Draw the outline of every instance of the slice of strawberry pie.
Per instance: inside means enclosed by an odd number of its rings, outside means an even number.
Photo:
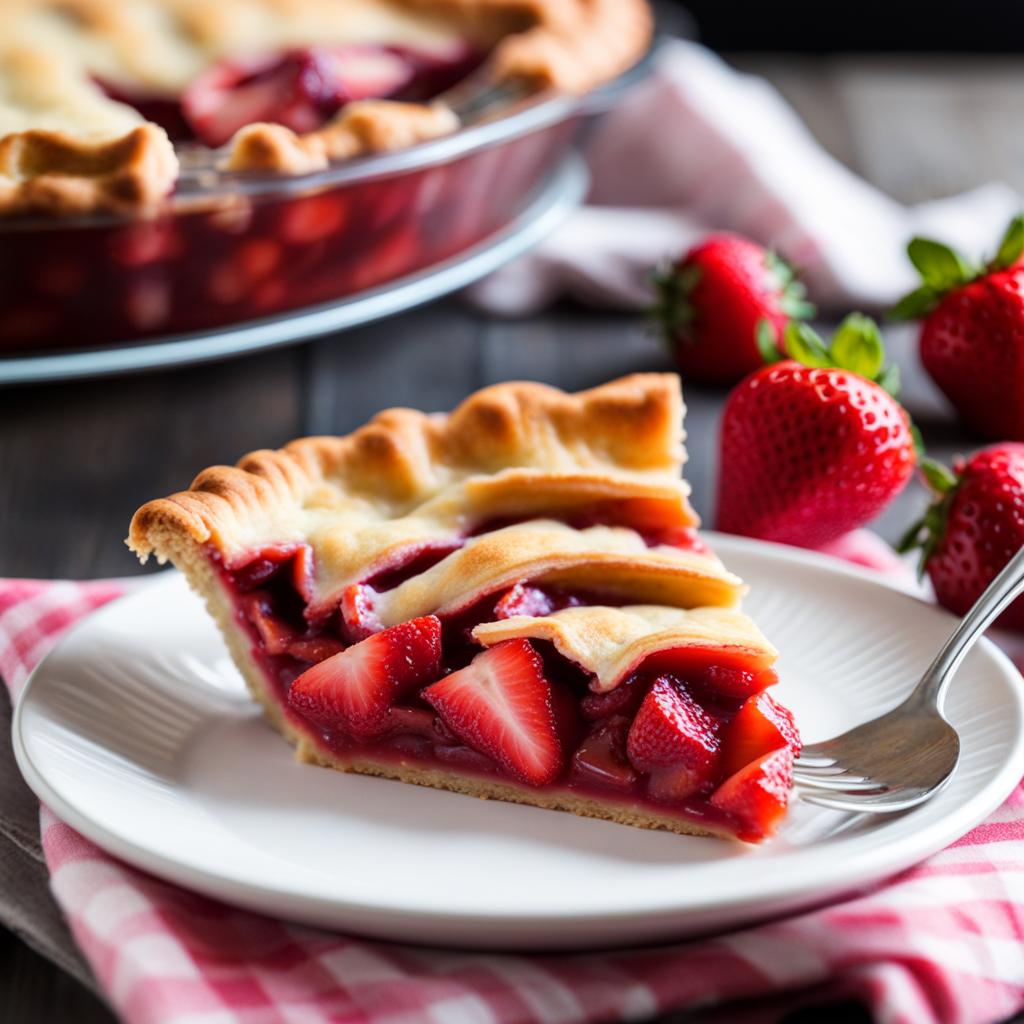
[[[348,437],[307,439],[202,472],[188,491],[144,505],[133,519],[128,544],[141,556],[174,561],[205,600],[252,692],[276,727],[297,746],[299,759],[340,769],[648,827],[758,841],[772,834],[786,810],[799,738],[791,714],[771,697],[776,651],[738,606],[744,588],[699,538],[682,475],[683,407],[676,376],[651,374],[628,377],[574,396],[534,383],[505,383],[477,392],[448,416],[390,409]]]

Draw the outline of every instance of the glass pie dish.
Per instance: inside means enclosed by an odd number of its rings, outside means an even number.
[[[0,354],[29,356],[56,350],[79,350],[233,326],[355,296],[455,257],[501,231],[526,209],[566,156],[587,117],[603,110],[650,67],[651,53],[623,76],[583,96],[551,95],[510,102],[500,113],[450,135],[403,150],[354,159],[314,174],[296,176],[214,173],[198,153],[191,166],[186,151],[177,191],[151,218],[103,214],[61,219],[31,217],[0,221]]]

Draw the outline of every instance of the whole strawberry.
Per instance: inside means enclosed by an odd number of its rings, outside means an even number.
[[[901,551],[921,547],[921,569],[930,577],[938,602],[956,614],[964,615],[1002,568],[1024,543],[1024,444],[1010,442],[989,447],[954,465],[954,472],[930,460],[922,460],[922,471],[935,499],[925,516],[910,529],[901,542]],[[1024,599],[1017,599],[1000,618],[999,625],[1024,632]]]
[[[791,268],[774,254],[748,239],[730,234],[710,235],[675,264],[661,268],[654,278],[658,299],[652,313],[681,372],[691,381],[707,383],[734,383],[764,363],[759,351],[758,336],[780,343],[787,321],[813,315],[814,309],[804,298],[804,289]]]
[[[960,254],[936,241],[916,238],[908,245],[908,255],[924,279],[923,285],[902,300],[892,312],[897,318],[924,318],[919,341],[922,364],[968,426],[991,440],[1024,440],[1024,265],[1019,261],[1024,247],[1024,217],[1018,217],[1010,224],[995,257],[983,267],[972,267]]]
[[[853,313],[838,327],[829,348],[807,325],[792,323],[787,327],[784,340],[790,359],[770,364],[742,381],[731,393],[725,405],[721,434],[717,524],[721,530],[807,547],[819,547],[872,520],[908,482],[916,462],[914,432],[906,413],[893,397],[899,387],[896,367],[885,367],[883,342],[874,321]],[[764,345],[765,358],[780,359],[770,345]]]

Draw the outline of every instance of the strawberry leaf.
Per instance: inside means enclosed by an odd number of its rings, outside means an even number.
[[[1009,268],[1017,262],[1024,250],[1024,213],[1013,218],[1007,228],[1001,241],[996,255],[989,264],[989,269],[997,270]]]
[[[670,261],[666,260],[655,270],[650,279],[655,295],[655,302],[648,312],[650,322],[661,336],[670,353],[678,343],[689,341],[689,329],[695,318],[695,310],[688,296],[701,277],[701,268],[694,265],[686,265],[678,268]]]
[[[966,283],[975,276],[975,272],[960,254],[948,246],[933,240],[916,237],[908,243],[907,252],[912,263],[921,275],[926,285],[938,292],[944,292]]]
[[[781,293],[780,302],[780,309],[789,319],[802,320],[812,318],[817,312],[815,305],[806,299],[806,287],[798,278],[797,270],[777,254],[769,250],[765,256],[765,265],[774,277]]]
[[[776,277],[779,287],[784,289],[796,279],[796,272],[792,266],[775,252],[770,250],[765,252],[764,263],[768,270]]]
[[[924,527],[924,518],[915,521],[905,532],[897,542],[894,549],[899,553],[906,553],[918,546],[921,533]]]
[[[816,306],[803,298],[803,291],[801,285],[799,294],[797,294],[797,287],[793,286],[783,297],[780,303],[781,310],[789,319],[801,320],[813,317],[817,311]]]
[[[922,318],[932,311],[937,304],[941,294],[929,285],[925,284],[901,298],[888,314],[891,319],[902,320],[909,320]]]
[[[792,358],[806,366],[814,368],[826,368],[832,365],[829,353],[820,337],[809,325],[791,321],[786,327],[784,334],[784,344],[787,354]]]
[[[894,399],[898,399],[901,388],[901,375],[898,365],[894,364],[890,364],[882,369],[875,379],[875,382]]]
[[[765,363],[769,365],[785,358],[778,348],[776,330],[772,323],[767,318],[761,318],[758,322],[755,333],[756,341],[760,354]]]
[[[873,320],[859,313],[851,313],[841,323],[833,336],[830,352],[833,363],[839,367],[847,369],[871,380],[875,380],[882,371],[884,363],[884,347],[879,329]]]
[[[926,451],[923,437],[918,427],[911,421],[910,429],[915,451],[915,455],[919,462],[926,457]]]
[[[954,489],[957,484],[957,478],[954,473],[942,464],[930,458],[925,457],[919,460],[920,469],[930,489],[938,495],[943,495]]]

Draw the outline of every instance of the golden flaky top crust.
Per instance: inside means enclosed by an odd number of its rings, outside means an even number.
[[[174,150],[165,133],[127,105],[109,97],[96,80],[139,97],[177,97],[203,71],[223,57],[247,57],[307,44],[378,43],[435,47],[463,37],[490,52],[485,72],[496,82],[516,81],[537,92],[549,89],[581,93],[627,69],[649,44],[652,22],[645,0],[206,0],[4,0],[0,5],[0,214],[144,209],[170,192],[178,174]],[[348,105],[324,128],[300,136],[279,125],[254,124],[242,129],[231,143],[225,163],[229,169],[306,173],[361,153],[400,148],[459,129],[458,116],[444,105],[368,101]]]
[[[614,595],[628,602],[683,607],[735,605],[743,587],[713,555],[658,542],[656,531],[697,525],[680,472],[683,462],[682,399],[675,375],[637,374],[573,396],[536,383],[506,383],[478,391],[449,415],[430,415],[406,409],[388,410],[348,437],[302,439],[281,450],[253,452],[234,467],[215,467],[202,472],[188,491],[144,505],[133,519],[128,543],[143,559],[152,553],[186,566],[200,549],[214,549],[228,566],[241,564],[266,545],[309,543],[315,564],[311,600],[315,607],[337,602],[346,588],[394,565],[419,546],[438,546],[452,551],[434,565],[378,596],[376,611],[384,626],[433,612],[451,612],[524,579]]]
[[[561,654],[593,676],[592,688],[598,693],[613,690],[645,659],[661,651],[687,649],[702,650],[711,649],[742,654],[746,664],[768,669],[776,660],[777,652],[749,617],[735,609],[718,607],[700,607],[690,610],[653,605],[619,607],[572,607],[541,617],[517,616],[476,626],[472,635],[477,642],[488,647],[515,638],[550,641]]]

